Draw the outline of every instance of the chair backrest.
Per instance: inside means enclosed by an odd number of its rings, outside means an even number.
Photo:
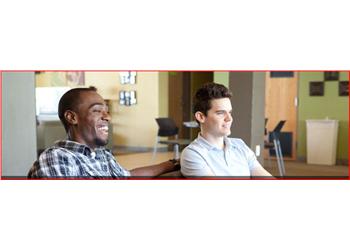
[[[177,135],[179,130],[175,123],[173,119],[169,118],[156,118],[156,122],[157,122],[159,128],[158,132],[158,136],[162,136],[163,137],[168,136],[172,136]]]
[[[275,132],[279,133],[284,125],[286,121],[287,120],[281,120],[274,129],[273,132]]]
[[[277,139],[278,141],[280,133],[286,121],[287,120],[281,120],[274,129],[271,134],[273,139]]]

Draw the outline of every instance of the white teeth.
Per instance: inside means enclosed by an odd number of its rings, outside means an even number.
[[[108,126],[102,126],[104,127],[99,127],[98,130],[108,132]]]

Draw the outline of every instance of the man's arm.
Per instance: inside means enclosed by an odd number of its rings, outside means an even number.
[[[256,162],[254,167],[251,171],[251,176],[254,177],[258,176],[259,177],[270,177],[274,178],[271,174],[262,167],[259,162]]]
[[[170,161],[163,162],[159,164],[155,165],[148,166],[137,168],[130,170],[130,175],[133,177],[137,176],[144,177],[153,177],[158,176],[165,173],[178,170],[180,169],[180,166],[178,161],[168,160]]]

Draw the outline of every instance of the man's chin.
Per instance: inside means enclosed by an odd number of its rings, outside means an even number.
[[[106,146],[108,143],[108,139],[102,140],[104,139],[96,139],[95,143],[96,143],[97,146]]]

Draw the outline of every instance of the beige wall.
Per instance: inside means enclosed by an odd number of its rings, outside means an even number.
[[[117,101],[118,97],[119,90],[121,90],[120,77],[118,72],[85,72],[85,87],[94,86],[98,89],[98,93],[105,99],[113,100]],[[110,111],[113,112],[113,110]]]
[[[38,74],[35,74],[35,86],[38,87],[50,87],[67,86],[66,79],[66,72],[42,72]]]
[[[127,147],[145,147],[149,148],[153,147],[158,128],[154,118],[168,116],[168,72],[137,72],[136,80],[136,84],[132,85],[124,85],[120,84],[120,79],[119,72],[85,72],[85,87],[94,86],[98,89],[98,93],[105,99],[109,100],[109,106],[112,117],[113,131],[113,145]],[[66,72],[44,72],[46,73],[36,74],[36,87],[57,86],[62,86],[79,87],[67,83],[66,76]],[[120,90],[136,90],[137,104],[130,106],[121,106],[118,102]]]
[[[166,116],[168,112],[168,92],[168,86],[167,73],[163,72],[137,72],[136,85],[124,85],[120,84],[120,80],[119,73],[111,72],[86,72],[85,77],[85,82],[86,86],[92,85],[98,88],[98,92],[106,99],[111,99],[110,108],[112,117],[113,131],[113,143],[115,146],[138,147],[153,147],[158,128],[154,118],[161,116]],[[132,106],[122,106],[118,104],[118,96],[120,90],[136,90],[137,104]]]
[[[160,72],[159,75],[159,117],[168,117],[169,113],[169,99],[168,95],[169,87],[168,78],[169,80],[168,73],[169,72]]]

